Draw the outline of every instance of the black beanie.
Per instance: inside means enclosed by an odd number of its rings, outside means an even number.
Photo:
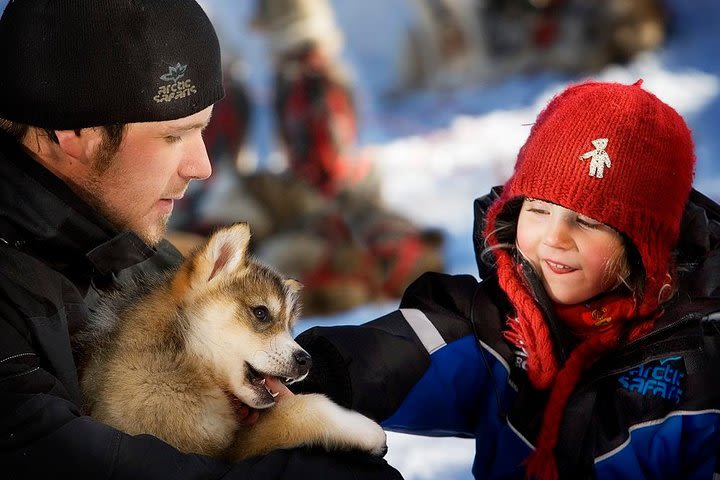
[[[195,0],[10,0],[0,20],[0,118],[39,127],[60,130],[115,124],[172,120],[192,115],[217,102],[223,95],[219,42],[211,22]]]

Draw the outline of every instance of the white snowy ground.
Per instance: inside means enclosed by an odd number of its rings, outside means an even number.
[[[346,36],[345,58],[353,70],[361,104],[363,146],[372,149],[381,175],[386,203],[422,224],[442,227],[447,234],[446,253],[449,272],[477,274],[471,240],[473,199],[508,178],[516,154],[529,132],[529,126],[545,103],[568,84],[582,78],[552,73],[514,76],[491,86],[476,86],[454,91],[423,91],[390,102],[382,95],[397,77],[399,42],[411,16],[406,0],[333,0],[337,16]],[[720,3],[715,0],[666,0],[666,5],[676,18],[671,37],[661,50],[643,55],[627,66],[609,66],[593,78],[631,83],[642,77],[645,88],[676,108],[685,117],[694,133],[698,157],[696,188],[720,201],[720,129],[720,40],[717,31],[720,26]],[[249,67],[246,72],[257,106],[253,136],[260,166],[271,164],[272,134],[268,105],[271,93],[263,41],[245,30],[243,23],[250,5],[234,0],[207,0],[206,5],[213,15],[228,50],[241,54]],[[430,438],[390,433],[387,459],[409,479],[469,479],[475,446],[474,439]],[[304,318],[296,332],[315,325],[356,324],[371,320],[395,308],[398,302],[362,307],[338,316]]]

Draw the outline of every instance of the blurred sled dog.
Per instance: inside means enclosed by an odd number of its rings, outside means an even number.
[[[322,446],[327,449],[360,449],[380,456],[386,451],[386,436],[381,427],[367,417],[339,406],[319,394],[291,395],[275,398],[281,383],[299,382],[308,375],[311,358],[292,338],[291,329],[299,314],[298,293],[302,284],[292,279],[287,279],[248,256],[249,228],[245,223],[218,230],[174,271],[158,277],[140,279],[133,285],[104,299],[89,328],[76,337],[76,345],[89,351],[82,373],[81,385],[88,414],[129,434],[152,434],[183,451],[236,460],[266,453],[274,449],[310,445]],[[253,426],[240,425],[236,411],[241,404],[264,411]]]

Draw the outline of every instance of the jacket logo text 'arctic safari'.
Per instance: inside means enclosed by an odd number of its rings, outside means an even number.
[[[649,395],[658,396],[675,403],[679,403],[684,392],[683,383],[686,373],[682,357],[675,356],[649,362],[631,369],[617,378],[622,387],[631,392],[636,392],[645,396]]]

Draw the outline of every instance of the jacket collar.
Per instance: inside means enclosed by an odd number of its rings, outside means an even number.
[[[30,252],[59,270],[86,271],[95,270],[102,274],[118,271],[147,259],[155,250],[147,245],[134,232],[120,232],[71,190],[69,186],[35,160],[11,137],[0,130],[0,238],[19,249]]]

